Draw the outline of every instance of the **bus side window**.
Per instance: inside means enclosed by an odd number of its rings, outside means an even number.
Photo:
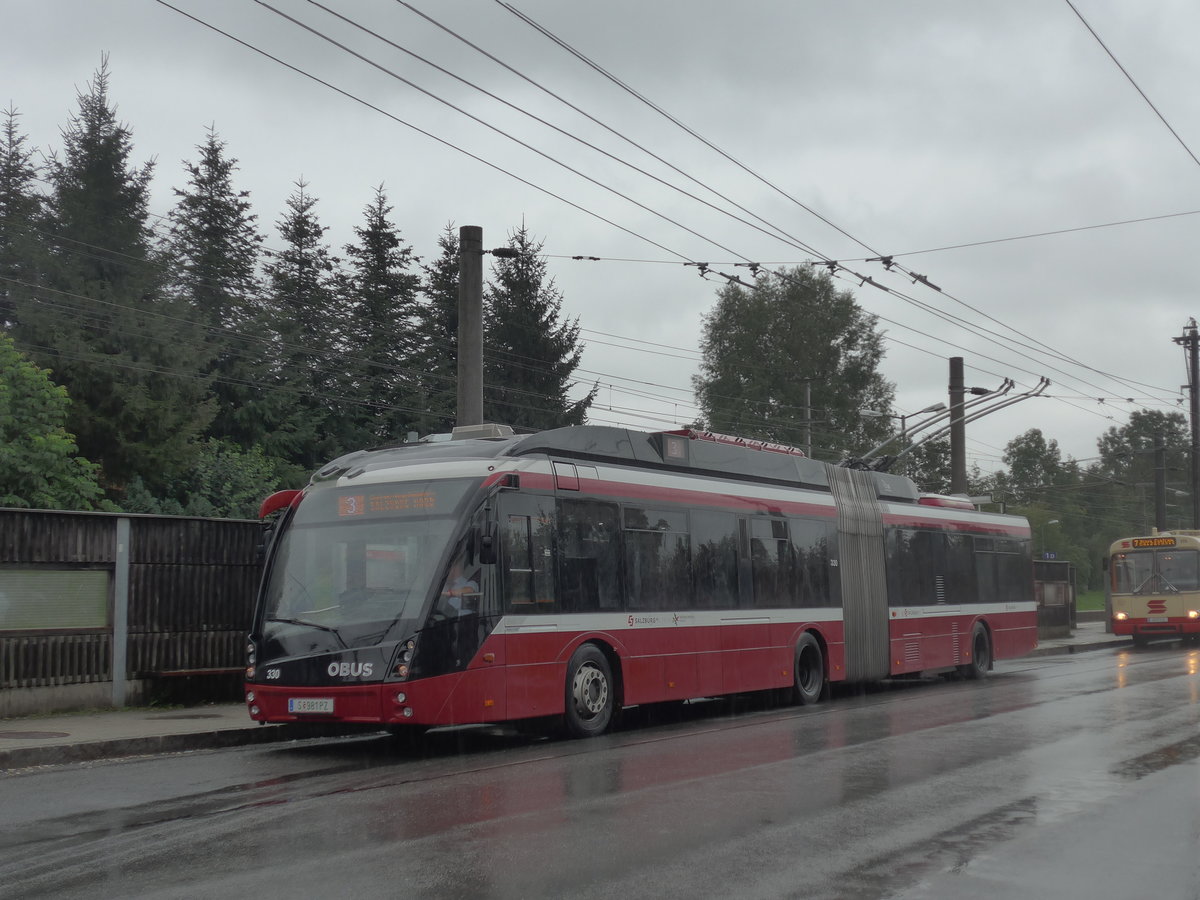
[[[750,520],[750,554],[753,580],[754,604],[758,608],[787,607],[794,605],[795,581],[795,561],[786,521],[781,519],[755,518]]]
[[[559,594],[563,611],[572,612],[622,609],[620,573],[620,533],[618,512],[615,504],[584,500],[560,500],[557,507],[558,529],[558,576]]]
[[[731,609],[739,607],[739,579],[737,554],[739,530],[736,516],[731,513],[698,510],[691,513],[691,552],[693,564],[695,606],[706,609]]]
[[[624,541],[627,608],[633,610],[662,610],[692,605],[690,545],[686,511],[626,506],[624,510],[623,535]]]
[[[836,528],[832,520],[813,518],[793,518],[788,521],[793,550],[795,556],[796,572],[792,605],[800,607],[821,607],[836,606],[840,604],[840,594],[833,583],[830,562],[832,555],[832,544],[836,536]]]

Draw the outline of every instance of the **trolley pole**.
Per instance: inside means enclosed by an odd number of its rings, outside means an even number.
[[[1191,317],[1185,327],[1183,335],[1173,339],[1175,343],[1183,345],[1188,359],[1188,386],[1190,395],[1191,439],[1190,459],[1191,465],[1192,528],[1200,529],[1200,351],[1197,324],[1195,319]]]
[[[966,462],[964,408],[964,361],[962,357],[952,357],[949,361],[950,436],[951,494],[968,494]]]
[[[478,226],[461,226],[459,237],[458,355],[457,362],[457,403],[456,422],[458,426],[483,424],[482,371],[482,331],[483,255],[482,228]]]

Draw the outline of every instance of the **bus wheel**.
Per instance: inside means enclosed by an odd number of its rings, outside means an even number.
[[[824,692],[826,684],[823,655],[819,642],[811,633],[806,632],[800,638],[796,646],[794,676],[794,697],[800,705],[811,705],[819,702]]]
[[[593,644],[584,644],[575,651],[568,665],[566,685],[566,709],[565,718],[568,731],[573,737],[589,737],[601,734],[610,726],[614,709],[614,694],[612,674],[608,661],[603,652]]]
[[[986,628],[980,623],[976,623],[973,629],[970,646],[972,658],[970,663],[959,666],[959,671],[962,676],[968,679],[980,679],[986,676],[991,667],[992,659],[991,643]]]
[[[1139,649],[1147,647],[1149,643],[1149,639],[1144,635],[1134,633],[1132,636],[1132,642],[1134,647]]]

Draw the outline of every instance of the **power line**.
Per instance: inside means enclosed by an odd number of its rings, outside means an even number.
[[[1071,9],[1121,72],[1193,161],[1200,167],[1200,161],[1197,157],[1146,94],[1089,23],[1070,0],[1063,0]]]

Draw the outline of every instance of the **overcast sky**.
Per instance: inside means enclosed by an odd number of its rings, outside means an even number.
[[[579,377],[602,383],[591,421],[653,430],[695,417],[691,388],[702,322],[723,280],[682,264],[705,261],[716,271],[747,276],[737,263],[796,264],[831,258],[906,295],[906,299],[841,276],[865,310],[880,315],[887,353],[882,373],[896,385],[898,413],[945,401],[949,356],[965,357],[967,384],[993,388],[1009,376],[1025,391],[1044,376],[1054,382],[1046,393],[968,426],[968,459],[992,472],[1008,440],[1035,426],[1077,460],[1095,457],[1097,436],[1138,409],[1181,409],[1186,372],[1182,350],[1172,341],[1196,312],[1196,248],[1200,227],[1200,64],[1200,4],[1182,0],[979,0],[785,2],[512,0],[512,5],[743,165],[738,166],[624,91],[493,0],[412,0],[411,6],[609,126],[607,131],[394,0],[322,0],[326,7],[523,109],[733,214],[723,214],[591,150],[302,0],[270,0],[271,5],[390,71],[385,72],[309,33],[254,0],[171,0],[173,5],[345,92],[336,92],[152,0],[1,0],[0,102],[11,102],[34,146],[50,150],[104,52],[110,55],[111,96],[134,135],[135,162],[157,159],[153,211],[164,216],[210,124],[227,144],[269,241],[296,179],[305,178],[335,247],[349,241],[375,186],[384,183],[404,237],[428,260],[446,223],[483,226],[485,247],[499,246],[522,220],[544,246],[568,316],[578,316],[587,346]],[[940,293],[865,258],[886,254],[944,289]],[[541,156],[397,79],[408,80],[546,154]],[[1076,8],[1179,137],[1175,137],[1076,14]],[[1018,240],[1003,239],[1137,219],[1149,221]],[[803,371],[803,361],[764,360],[785,378]],[[655,161],[622,138],[642,144],[695,181]]]

